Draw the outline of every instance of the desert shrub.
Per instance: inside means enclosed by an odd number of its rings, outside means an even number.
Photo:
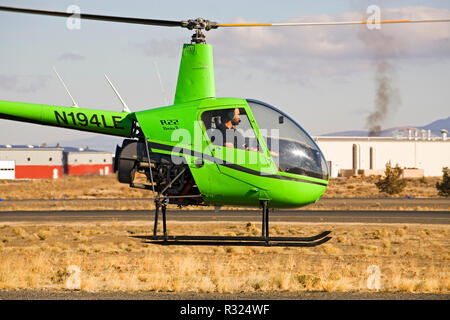
[[[402,192],[406,185],[406,180],[402,178],[403,169],[400,168],[398,164],[394,168],[389,161],[386,165],[385,173],[385,177],[378,180],[375,184],[380,192],[384,192],[390,194],[396,194]]]
[[[443,178],[442,182],[437,182],[436,185],[437,190],[438,188],[438,193],[440,196],[449,197],[450,193],[450,171],[448,167],[444,167],[442,170],[443,174]]]

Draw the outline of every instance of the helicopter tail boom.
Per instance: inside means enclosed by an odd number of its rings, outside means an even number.
[[[99,133],[118,136],[127,137],[131,137],[134,118],[134,113],[105,111],[103,110],[85,109],[70,107],[55,106],[7,101],[0,101],[0,119],[4,119],[65,128],[69,129]]]

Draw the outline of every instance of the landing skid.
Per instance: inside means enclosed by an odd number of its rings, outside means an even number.
[[[157,200],[156,202],[154,228],[152,236],[131,236],[140,239],[147,240],[146,243],[165,245],[213,245],[236,246],[271,246],[294,247],[314,247],[323,244],[332,238],[328,236],[332,231],[325,231],[314,236],[306,237],[269,237],[269,210],[267,201],[262,201],[262,237],[250,236],[188,236],[184,235],[178,236],[168,236],[166,226],[166,206],[165,201],[161,202]],[[157,235],[158,217],[160,207],[163,220],[163,235]]]
[[[200,236],[170,236],[166,237],[162,236],[133,236],[136,238],[145,239],[147,243],[165,245],[212,245],[235,246],[272,246],[295,247],[312,247],[320,245],[330,240],[332,237],[324,237],[319,240],[307,242],[300,240],[304,238],[286,237],[232,237]],[[330,233],[328,230],[326,234]]]

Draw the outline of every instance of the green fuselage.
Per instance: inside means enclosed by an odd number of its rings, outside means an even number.
[[[245,99],[215,98],[214,79],[211,47],[206,44],[189,44],[184,46],[174,105],[129,113],[69,107],[63,107],[4,101],[0,101],[0,118],[126,137],[133,137],[133,126],[138,125],[142,134],[150,143],[151,152],[184,157],[205,203],[212,205],[228,205],[259,206],[262,200],[268,200],[269,206],[282,208],[299,207],[317,201],[324,192],[328,184],[328,171],[325,160],[318,147],[300,127],[296,129],[306,140],[305,152],[296,149],[298,159],[304,159],[317,164],[318,170],[309,172],[311,165],[305,169],[299,164],[298,170],[292,170],[292,159],[286,169],[281,159],[286,153],[281,146],[301,145],[295,139],[280,137],[280,150],[274,153],[268,145],[267,135],[262,132],[254,112],[260,108],[264,112],[263,106]],[[222,110],[240,109],[249,123],[248,128],[254,135],[258,148],[234,148],[212,142],[208,134],[203,115]],[[276,113],[280,128],[290,125],[292,131],[296,124],[286,115],[275,109],[267,108],[268,112]],[[317,158],[313,162],[311,153]]]

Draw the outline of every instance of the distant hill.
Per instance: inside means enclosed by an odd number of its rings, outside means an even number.
[[[447,129],[445,130],[450,131],[450,117],[447,117],[449,118],[437,120],[425,126],[421,127],[422,128],[420,129],[431,130],[432,133],[436,135],[441,135],[441,130],[443,129]]]
[[[381,131],[379,136],[384,137],[390,137],[398,135],[408,136],[408,130],[411,129],[414,131],[414,129],[420,130],[431,130],[432,136],[441,136],[441,130],[444,129],[448,130],[450,133],[450,117],[438,120],[424,126],[408,126],[389,128]],[[368,130],[353,130],[347,131],[337,132],[324,134],[321,136],[359,136],[361,137],[368,136],[369,132]]]

